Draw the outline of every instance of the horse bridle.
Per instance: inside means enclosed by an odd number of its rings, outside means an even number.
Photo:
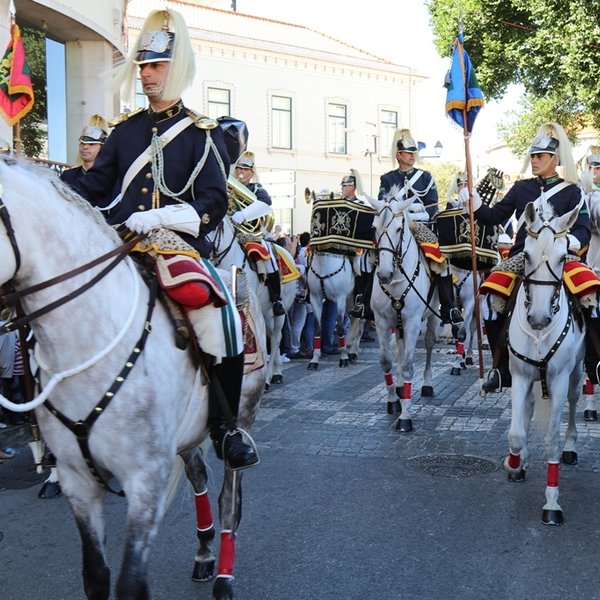
[[[532,277],[541,266],[541,264],[536,267],[533,271],[528,274],[524,274],[523,279],[523,285],[525,296],[525,308],[528,310],[531,306],[531,301],[529,289],[530,285],[553,286],[555,290],[551,299],[552,315],[556,314],[560,308],[558,302],[560,290],[562,283],[562,274],[557,274],[548,263],[547,258],[542,262],[545,263],[553,279],[551,280],[545,280],[535,279]],[[541,226],[537,231],[527,230],[527,235],[537,240],[542,230],[549,228],[553,235],[555,240],[566,237],[568,233],[566,230],[558,232],[551,226],[550,221],[544,221]]]
[[[5,204],[0,199],[0,215],[12,247],[16,265],[15,271],[12,276],[4,285],[0,286],[0,308],[14,306],[16,311],[16,318],[8,319],[0,328],[0,335],[16,330],[59,307],[82,294],[103,278],[127,256],[131,250],[143,237],[137,234],[134,238],[93,260],[70,271],[45,281],[23,289],[17,290],[14,284],[15,279],[21,266],[21,255],[8,210]],[[21,303],[22,298],[70,279],[114,257],[116,258],[86,283],[65,296],[27,315],[23,314]]]

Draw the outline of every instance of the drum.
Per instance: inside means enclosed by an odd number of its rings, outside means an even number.
[[[472,251],[469,220],[467,212],[462,209],[451,209],[440,212],[437,216],[437,225],[440,249],[447,256],[450,263],[459,268],[466,270],[472,270],[472,263],[471,259]],[[478,269],[484,270],[492,268],[499,262],[498,241],[498,230],[497,226],[484,225],[475,221],[475,250],[477,258],[476,264]]]

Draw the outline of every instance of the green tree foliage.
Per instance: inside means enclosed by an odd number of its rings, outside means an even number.
[[[44,153],[47,143],[47,129],[45,125],[47,121],[46,65],[45,37],[43,32],[37,29],[22,25],[21,30],[25,52],[34,91],[34,104],[32,109],[21,121],[21,140],[24,154],[30,157],[39,157]]]
[[[510,84],[519,84],[524,87],[526,95],[519,121],[504,127],[505,138],[514,151],[522,151],[540,124],[546,121],[559,121],[571,137],[589,124],[600,130],[600,2],[588,0],[482,0],[430,0],[429,5],[436,45],[441,55],[448,56],[450,46],[457,33],[458,11],[460,6],[465,37],[465,44],[476,70],[479,82],[487,99],[500,99]]]

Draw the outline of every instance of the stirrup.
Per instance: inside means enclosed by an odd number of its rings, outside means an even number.
[[[350,316],[361,319],[363,319],[365,314],[365,305],[361,303],[356,303],[350,312]]]
[[[234,431],[228,430],[224,433],[221,443],[221,451],[225,465],[232,471],[241,471],[252,467],[258,464],[260,460],[257,447],[255,442],[248,432],[240,428],[236,428]],[[226,457],[225,446],[228,439],[236,436],[239,435],[241,443],[247,446],[252,450],[254,457],[243,464],[233,465]]]

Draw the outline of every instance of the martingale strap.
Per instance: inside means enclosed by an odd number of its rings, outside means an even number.
[[[542,399],[549,399],[547,383],[547,366],[552,357],[562,344],[572,323],[572,307],[569,301],[569,313],[564,328],[556,341],[542,360],[535,360],[520,353],[515,350],[509,342],[508,345],[509,350],[519,359],[533,366],[538,367],[540,374],[540,379],[542,391]]]
[[[151,320],[157,297],[158,284],[155,278],[151,280],[147,312],[142,334],[119,374],[111,386],[84,420],[74,421],[68,418],[53,405],[50,400],[46,400],[44,406],[75,435],[81,451],[90,472],[99,484],[106,490],[121,497],[125,496],[123,490],[118,491],[113,489],[99,471],[95,463],[89,447],[89,437],[93,425],[110,403],[130,373],[142,353],[148,336],[152,329]]]

